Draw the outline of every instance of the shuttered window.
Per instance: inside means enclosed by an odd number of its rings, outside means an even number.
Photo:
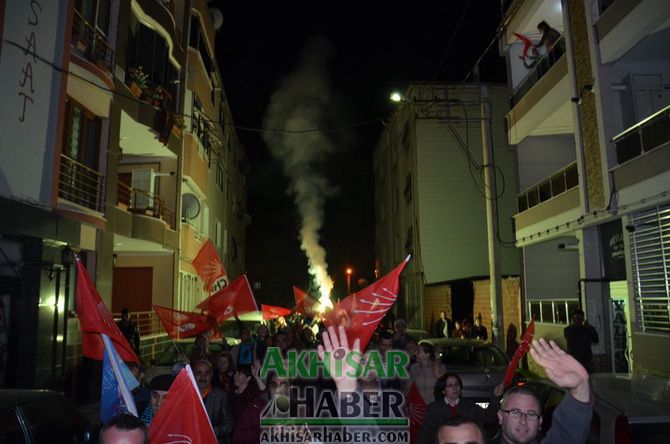
[[[633,214],[630,223],[634,229],[630,236],[630,247],[633,270],[633,284],[637,315],[637,329],[642,332],[665,333],[670,333],[670,205],[664,205]],[[630,225],[626,228],[631,229]]]

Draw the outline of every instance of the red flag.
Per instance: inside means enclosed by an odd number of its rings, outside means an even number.
[[[213,339],[221,335],[215,319],[204,314],[180,311],[156,305],[153,307],[168,335],[173,339],[192,337],[211,331],[212,333],[208,335]]]
[[[287,316],[291,314],[291,310],[287,308],[263,304],[261,306],[263,319],[266,320],[274,319],[281,316]]]
[[[360,345],[361,351],[365,349],[377,326],[396,301],[399,288],[399,278],[402,271],[409,260],[409,255],[405,260],[389,273],[362,290],[347,297],[336,304],[333,308],[324,314],[324,322],[326,326],[333,326],[344,325],[350,347],[353,348],[354,338],[360,338]]]
[[[246,275],[242,275],[229,283],[229,285],[200,303],[197,308],[204,310],[208,310],[210,315],[214,317],[219,324],[231,316],[245,313],[258,311],[258,307],[255,300],[249,283]]]
[[[424,421],[426,410],[426,404],[417,388],[415,383],[412,383],[407,398],[407,416],[409,419],[410,443],[414,443],[418,438],[419,430]]]
[[[527,37],[521,34],[514,32],[513,34],[521,41],[524,43],[523,56],[524,58],[528,56],[528,51],[533,45],[532,41]]]
[[[214,245],[211,240],[207,240],[203,245],[197,255],[192,264],[205,283],[205,288],[210,294],[218,292],[228,285],[228,278],[222,262]]]
[[[218,444],[215,435],[200,394],[197,388],[190,366],[186,366],[178,375],[172,384],[160,409],[153,418],[149,427],[149,442],[158,444],[181,443]]]
[[[306,316],[311,317],[315,314],[316,306],[320,303],[317,299],[308,293],[301,289],[293,285],[293,289],[295,300],[296,311]]]
[[[535,316],[533,316],[523,336],[522,340],[514,354],[506,370],[503,382],[503,387],[508,387],[512,382],[515,372],[518,367],[520,361],[530,348],[534,333],[534,322]]]
[[[77,313],[82,333],[82,355],[97,360],[103,360],[104,346],[100,334],[105,333],[112,341],[121,358],[126,361],[140,362],[133,349],[119,329],[107,307],[102,300],[81,261],[77,257],[76,261],[77,269],[77,280],[76,297]]]

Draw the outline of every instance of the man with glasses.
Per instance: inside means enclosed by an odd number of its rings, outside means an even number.
[[[590,427],[594,402],[591,395],[588,372],[579,362],[559,348],[552,340],[548,344],[543,338],[538,341],[533,341],[530,353],[534,360],[543,367],[549,379],[558,386],[567,389],[568,392],[552,414],[552,426],[545,438],[538,442],[538,436],[542,423],[542,408],[536,395],[522,386],[509,389],[505,394],[497,415],[502,430],[498,442],[502,444],[572,444],[585,443]]]

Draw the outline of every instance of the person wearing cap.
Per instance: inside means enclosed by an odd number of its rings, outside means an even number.
[[[150,403],[145,407],[140,416],[141,421],[148,426],[161,407],[165,399],[169,389],[176,377],[171,374],[163,374],[155,377],[151,380],[150,385],[151,394],[150,397]]]

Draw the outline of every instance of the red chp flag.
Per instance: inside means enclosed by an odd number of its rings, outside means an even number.
[[[207,240],[203,245],[192,263],[198,274],[205,283],[205,287],[209,294],[216,293],[224,288],[228,285],[228,278],[222,262],[211,240]]]
[[[291,310],[287,308],[263,304],[261,306],[262,316],[264,320],[274,319],[281,316],[287,316],[291,314]]]
[[[520,361],[529,350],[534,334],[534,322],[535,316],[533,316],[523,336],[522,340],[514,354],[506,370],[503,382],[504,388],[509,387],[514,377],[515,372],[518,367]]]
[[[178,375],[172,384],[160,409],[153,418],[149,427],[149,442],[159,444],[193,443],[204,444],[217,444],[217,440],[200,394],[197,388],[190,366],[186,366]]]
[[[301,289],[293,285],[293,291],[295,299],[295,310],[300,313],[306,316],[311,317],[315,314],[316,307],[319,303],[319,301],[308,293]]]
[[[414,443],[417,442],[419,430],[424,421],[426,410],[426,404],[417,388],[415,383],[412,383],[407,398],[407,416],[409,419],[410,443]]]
[[[82,355],[97,360],[103,360],[104,346],[100,334],[106,334],[113,343],[122,360],[127,361],[140,362],[133,349],[119,329],[107,307],[102,300],[81,261],[78,257],[76,260],[77,272],[76,303],[78,316],[82,333]]]
[[[153,307],[165,329],[167,334],[173,339],[177,339],[191,337],[206,333],[211,330],[213,332],[208,335],[212,339],[221,336],[215,319],[204,314],[174,310],[166,307],[155,305]]]
[[[532,41],[527,37],[521,34],[514,32],[513,35],[517,37],[517,39],[523,42],[524,44],[523,53],[523,57],[527,57],[528,55],[528,51],[533,45]]]
[[[339,302],[330,310],[324,314],[324,322],[327,327],[343,325],[347,334],[350,348],[353,349],[354,339],[360,338],[360,350],[365,350],[377,326],[396,301],[399,289],[399,277],[410,258],[409,255],[405,260],[389,273],[364,289],[349,296]]]
[[[245,274],[228,283],[229,285],[200,303],[197,307],[202,310],[208,310],[210,315],[219,323],[234,315],[258,311],[258,307],[255,300],[248,280]]]

